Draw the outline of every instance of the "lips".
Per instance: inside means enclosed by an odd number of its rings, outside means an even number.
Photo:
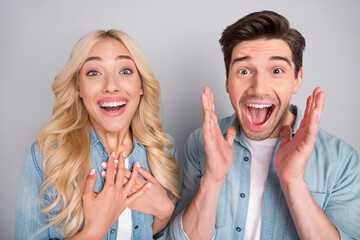
[[[113,97],[109,98],[104,98],[98,101],[98,105],[102,113],[106,116],[111,117],[115,117],[121,115],[125,110],[128,103],[128,100],[125,98],[121,97]]]
[[[114,112],[118,111],[126,106],[127,101],[125,100],[121,101],[117,101],[109,102],[101,101],[99,102],[99,106],[104,110],[108,112]]]
[[[261,128],[266,126],[269,119],[270,119],[275,108],[275,105],[271,104],[263,103],[265,104],[253,103],[246,103],[244,107],[246,117],[251,126],[255,128]]]

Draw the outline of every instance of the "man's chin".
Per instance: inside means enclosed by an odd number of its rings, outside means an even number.
[[[242,129],[243,133],[250,139],[257,141],[265,140],[266,139],[270,138],[273,133],[275,129],[274,128],[272,129],[268,129],[260,131],[252,131],[248,129]]]
[[[261,124],[255,124],[245,117],[246,118],[239,118],[243,121],[240,121],[241,128],[245,135],[250,139],[257,141],[259,141],[271,138],[278,138],[280,133],[281,126],[282,126],[285,119],[287,119],[288,108],[287,106],[282,113],[280,119],[278,116],[278,112],[272,112],[273,116],[272,116],[265,122]]]

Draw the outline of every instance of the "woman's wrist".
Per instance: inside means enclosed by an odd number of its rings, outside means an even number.
[[[164,229],[165,229],[169,222],[171,218],[175,208],[173,202],[169,199],[168,198],[168,203],[163,205],[161,206],[163,206],[160,211],[157,211],[157,214],[154,215],[153,223],[152,226],[153,234],[156,235],[162,231]]]
[[[157,218],[159,220],[163,220],[171,217],[174,211],[175,207],[173,202],[169,199],[168,200],[167,204],[164,204],[161,210],[156,212],[158,213],[154,215],[154,218]]]

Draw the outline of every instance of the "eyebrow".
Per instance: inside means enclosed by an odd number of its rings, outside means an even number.
[[[248,56],[244,56],[244,57],[235,58],[232,63],[231,66],[231,67],[237,62],[241,61],[245,61],[250,59],[252,58]]]
[[[284,61],[289,64],[290,68],[291,66],[291,62],[288,58],[280,56],[274,56],[269,59],[274,60],[279,60]]]
[[[101,61],[102,59],[100,57],[94,56],[93,57],[89,57],[83,62],[85,63],[89,61],[93,61],[93,60],[97,61]],[[116,60],[124,59],[128,59],[132,61],[134,60],[129,56],[127,55],[120,55],[116,57]]]
[[[269,58],[271,59],[270,60],[274,61],[275,60],[279,60],[284,61],[289,64],[290,68],[291,66],[291,62],[288,58],[280,56],[273,56]],[[232,66],[237,62],[245,61],[250,59],[252,58],[248,56],[244,56],[244,57],[235,58],[232,63],[231,66]]]

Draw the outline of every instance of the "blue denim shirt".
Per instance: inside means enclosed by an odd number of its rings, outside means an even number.
[[[329,134],[320,128],[319,130],[314,149],[307,165],[304,177],[315,201],[339,231],[342,239],[360,239],[360,165],[359,154],[349,145],[336,137]],[[219,125],[225,138],[227,129],[231,126],[236,126],[237,132],[233,145],[234,161],[226,177],[221,193],[217,209],[215,231],[213,239],[243,239],[244,235],[250,190],[250,170],[252,159],[251,154],[245,143],[240,137],[239,123],[235,114],[219,121]],[[264,197],[260,239],[299,239],[294,223],[291,216],[283,193],[281,189],[279,179],[274,167],[273,161],[280,142],[280,139],[274,149],[267,179]],[[170,239],[189,239],[183,230],[182,221],[183,209],[187,207],[199,189],[200,180],[205,170],[204,142],[201,129],[197,129],[190,136],[185,147],[185,153],[186,159],[181,193],[182,201],[176,206],[175,217],[170,226]],[[302,117],[295,106],[291,106],[289,110],[296,115],[296,121],[293,130],[293,135],[298,130]]]
[[[44,172],[42,162],[42,154],[37,142],[35,142],[26,153],[19,179],[17,191],[15,230],[15,240],[22,240],[29,239],[45,227],[48,223],[47,216],[40,212],[42,207],[39,198],[39,188],[44,180]],[[99,193],[102,189],[104,185],[104,179],[100,174],[103,169],[100,164],[108,160],[109,154],[101,140],[92,127],[90,130],[90,136],[92,144],[92,157],[91,168],[97,169],[97,179],[94,188],[94,192]],[[133,228],[132,239],[152,239],[153,234],[152,229],[153,216],[131,210]],[[129,157],[129,161],[130,171],[135,162],[139,162],[141,167],[151,172],[148,163],[146,151],[145,147],[133,138],[134,148]],[[63,233],[58,229],[53,226],[51,226],[32,239],[64,239]],[[111,240],[115,240],[117,235],[117,221],[116,221],[104,239]],[[43,199],[46,206],[50,202],[52,197],[45,195]],[[59,213],[62,207],[56,207],[51,214]],[[176,157],[176,146],[171,151],[172,155]],[[56,194],[55,189],[50,189],[50,193]],[[169,135],[166,136],[173,141]]]

